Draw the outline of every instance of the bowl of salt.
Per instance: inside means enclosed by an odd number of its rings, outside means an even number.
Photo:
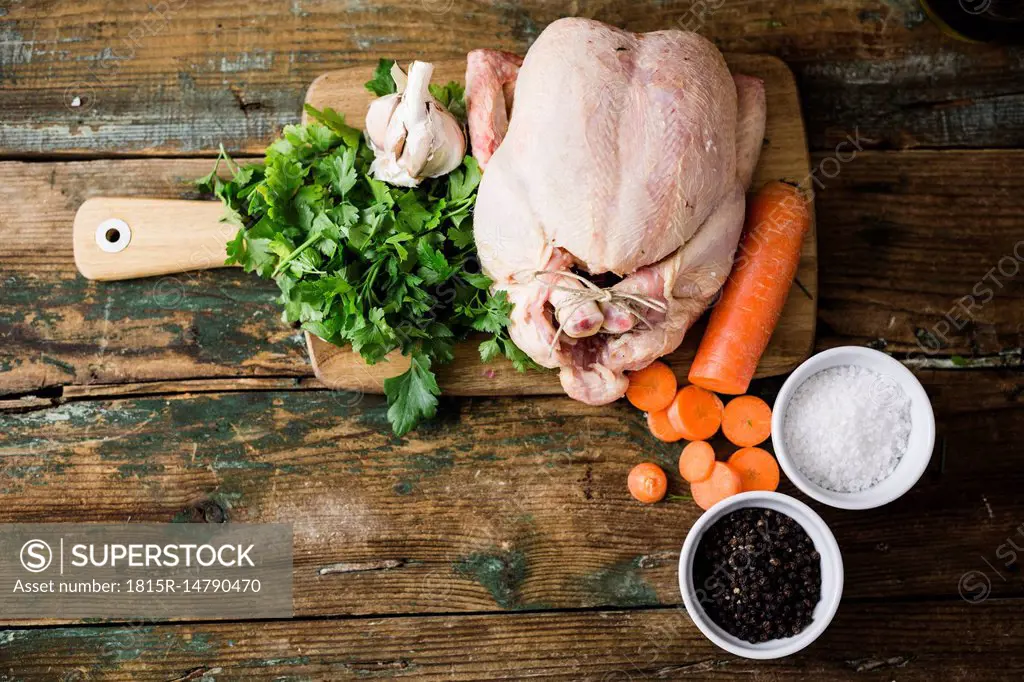
[[[793,372],[781,389],[775,403],[772,421],[772,442],[778,460],[787,477],[806,495],[824,504],[843,509],[870,509],[892,502],[911,489],[925,471],[932,456],[935,436],[935,422],[931,404],[920,382],[903,364],[883,353],[863,347],[846,346],[830,349],[808,359]]]

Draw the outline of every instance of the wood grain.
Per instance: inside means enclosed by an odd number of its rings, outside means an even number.
[[[89,279],[103,281],[139,278],[181,273],[225,266],[227,242],[235,236],[238,227],[220,221],[226,210],[216,201],[179,201],[125,197],[95,197],[83,203],[76,213],[73,225],[73,242],[76,267],[83,276]],[[99,234],[105,225],[113,225],[111,235]],[[118,250],[112,250],[111,241]]]
[[[70,231],[77,207],[90,197],[118,194],[196,200],[189,181],[210,171],[212,160],[165,159],[38,163],[1,162],[0,171],[0,395],[60,386],[254,376],[312,376],[302,334],[281,323],[274,284],[232,269],[113,283],[88,282],[76,273]],[[1024,195],[1017,180],[1024,158],[1022,151],[862,152],[837,167],[835,154],[817,154],[813,160],[818,221],[821,292],[818,319],[818,349],[848,343],[869,344],[897,353],[916,353],[924,359],[984,356],[1019,348],[1024,342],[1024,274],[1006,277],[991,268],[1014,272],[1008,260],[1020,238],[1019,216],[1024,214]],[[942,343],[943,317],[984,278],[992,299],[966,314],[953,310],[961,329],[951,325]]]
[[[793,75],[781,61],[768,55],[726,55],[731,71],[761,78],[765,84],[767,105],[766,140],[754,176],[752,187],[756,188],[771,180],[786,180],[811,186],[810,169],[799,99]],[[779,375],[792,370],[809,355],[813,346],[816,316],[817,286],[817,237],[812,215],[811,227],[804,241],[797,278],[801,284],[793,285],[778,325],[759,363],[756,377]],[[515,395],[562,394],[563,390],[555,372],[518,372],[504,359],[485,364],[480,361],[475,342],[457,347],[455,362],[437,371],[439,386],[449,395]],[[402,374],[408,367],[408,360],[394,352],[386,362],[368,366],[351,348],[337,348],[308,333],[306,339],[313,368],[318,378],[330,388],[383,393],[384,379]],[[345,113],[349,121],[361,121],[372,98],[362,85],[367,77],[364,69],[355,68],[324,73],[309,88],[305,101],[319,109],[328,106]],[[685,379],[703,331],[703,324],[687,333],[681,348],[665,358],[680,379]],[[465,60],[449,60],[435,63],[434,81],[464,80]]]
[[[325,386],[313,377],[250,377],[160,381],[136,383],[68,385],[62,388],[61,400],[82,400],[96,398],[105,398],[135,396],[155,396],[159,395],[257,391],[323,390]]]
[[[124,282],[99,283],[83,279],[75,268],[72,244],[72,225],[77,208],[88,198],[113,195],[189,199],[198,199],[190,181],[211,171],[211,159],[152,161],[131,160],[44,164],[11,162],[0,164],[0,234],[0,260],[3,264],[0,293],[0,391],[10,393],[57,385],[268,375],[311,375],[301,334],[281,323],[274,284],[234,269]]]
[[[924,358],[954,354],[962,356],[995,355],[1024,345],[1024,236],[1021,229],[1024,201],[1019,172],[1024,152],[985,151],[976,153],[934,152],[899,154],[815,155],[813,164],[820,183],[817,199],[821,225],[819,247],[821,281],[818,320],[818,348],[854,343]]]
[[[804,92],[810,137],[816,149],[831,148],[856,129],[875,146],[1019,146],[1024,138],[1023,49],[957,43],[927,21],[916,0],[798,0],[781,5],[773,0],[726,2],[587,0],[560,2],[549,0],[453,0],[349,2],[322,0],[215,0],[145,5],[127,0],[79,0],[73,3],[17,2],[0,19],[0,155],[213,153],[221,141],[230,149],[258,153],[286,124],[298,122],[303,94],[310,81],[324,71],[375,62],[380,57],[443,59],[460,56],[476,46],[524,52],[547,23],[567,14],[593,17],[639,32],[675,27],[699,30],[726,51],[775,54],[793,64]]]
[[[814,150],[831,151],[850,135],[857,136],[867,149],[893,149],[969,147],[1011,148],[1024,146],[1024,48],[966,44],[947,40],[937,49],[911,49],[879,59],[836,60],[824,59],[791,64],[798,76],[809,133],[809,142]],[[914,30],[919,33],[932,30],[929,24]],[[873,10],[866,8],[862,11],[869,15]],[[914,3],[893,2],[889,5]]]
[[[657,461],[670,475],[670,493],[687,492],[674,467],[680,447],[656,442],[647,432],[642,414],[623,403],[594,409],[564,398],[445,400],[438,418],[402,440],[391,435],[382,397],[315,390],[210,393],[202,381],[193,392],[179,384],[180,394],[85,400],[0,415],[0,522],[222,521],[295,524],[295,609],[300,617],[679,604],[676,568],[679,547],[700,510],[688,501],[643,507],[628,497],[625,475],[639,461]],[[883,509],[854,513],[819,508],[844,550],[847,598],[956,598],[961,575],[977,570],[990,574],[993,596],[1024,596],[1022,574],[1003,569],[998,549],[1017,533],[1024,515],[1024,455],[1017,445],[1024,437],[1023,378],[1013,371],[939,372],[919,373],[935,407],[940,447],[929,472],[907,496]],[[781,381],[757,381],[755,390],[771,401]],[[331,571],[332,566],[379,564],[380,570]],[[732,450],[720,437],[714,443],[723,456]]]
[[[843,604],[830,629],[812,647],[797,655],[773,661],[745,661],[725,654],[701,636],[684,612],[677,609],[633,611],[443,617],[172,625],[102,626],[10,631],[4,633],[5,672],[17,680],[123,680],[136,682],[178,680],[350,680],[371,678],[433,680],[543,679],[600,682],[659,679],[733,679],[737,677],[815,681],[872,679],[928,682],[959,679],[1019,680],[1024,672],[1018,644],[1024,633],[1019,600],[997,601],[973,606],[960,601],[901,604]]]

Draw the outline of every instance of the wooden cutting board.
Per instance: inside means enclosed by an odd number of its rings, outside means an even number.
[[[89,279],[112,280],[170,274],[224,266],[226,242],[234,236],[235,228],[218,221],[224,210],[219,202],[120,198],[95,198],[84,202],[76,215],[73,233],[75,258],[79,271]],[[809,155],[794,76],[781,60],[766,55],[727,55],[732,71],[759,77],[765,81],[768,111],[764,148],[754,177],[754,187],[776,178],[805,184],[809,178]],[[817,289],[817,251],[816,232],[813,222],[804,245],[797,278],[777,328],[759,366],[757,377],[787,373],[809,355],[814,341]],[[457,346],[453,363],[436,369],[440,386],[448,395],[526,395],[562,393],[556,372],[540,370],[520,374],[504,359],[485,364],[480,362],[476,342],[469,341]],[[317,377],[328,387],[374,393],[383,393],[383,380],[404,372],[408,361],[396,353],[386,361],[370,367],[351,349],[332,345],[307,333],[306,338],[311,362]],[[373,96],[362,86],[371,74],[366,66],[327,72],[312,82],[305,101],[319,109],[328,106],[344,114],[351,123],[360,125]],[[684,379],[704,328],[703,320],[691,330],[680,349],[666,358],[678,376]],[[435,62],[434,82],[464,81],[465,60]]]
[[[765,142],[753,182],[754,189],[775,178],[805,184],[809,178],[810,163],[797,88],[792,72],[781,60],[770,55],[726,55],[731,71],[761,78],[765,83],[767,102]],[[763,377],[788,373],[809,356],[813,346],[816,320],[817,283],[817,244],[814,220],[805,240],[797,278],[801,286],[794,284],[779,324],[759,365],[756,376]],[[561,394],[562,390],[555,371],[516,372],[509,362],[503,360],[485,364],[480,362],[476,343],[467,342],[457,346],[454,363],[436,369],[439,383],[447,395],[514,395]],[[307,333],[307,343],[316,376],[329,387],[381,393],[383,380],[405,370],[408,362],[397,354],[389,362],[368,367],[352,350],[331,345]],[[313,82],[307,93],[306,102],[319,109],[329,106],[346,114],[349,121],[361,121],[372,96],[362,86],[369,76],[365,67],[327,72]],[[706,324],[703,318],[688,334],[681,347],[667,358],[679,378],[684,380]],[[434,82],[464,81],[465,63],[462,59],[436,63]]]

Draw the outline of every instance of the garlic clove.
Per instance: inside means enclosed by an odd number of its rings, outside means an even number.
[[[433,143],[430,156],[420,173],[427,177],[440,177],[453,171],[461,165],[466,153],[466,142],[462,127],[455,117],[442,107],[439,103],[435,103],[430,112],[431,124],[433,131]]]
[[[374,149],[386,149],[385,140],[389,124],[402,98],[399,94],[391,94],[377,99],[372,102],[368,110],[365,123],[366,134],[369,141]]]
[[[405,72],[404,73],[396,61],[392,66],[390,73],[396,85],[398,95],[400,95],[405,92],[407,85],[407,78]]]
[[[400,165],[407,170],[410,175],[417,177],[433,177],[426,171],[427,164],[435,147],[435,138],[433,129],[428,118],[414,122],[408,125],[404,148],[399,159]]]

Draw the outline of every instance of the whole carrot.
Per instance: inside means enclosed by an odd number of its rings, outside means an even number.
[[[811,220],[809,202],[797,187],[776,181],[766,184],[754,198],[748,210],[745,230],[737,252],[733,269],[723,289],[722,297],[712,312],[709,323],[689,373],[689,382],[717,393],[737,395],[746,392],[761,357],[777,324],[799,265],[801,246]]]

